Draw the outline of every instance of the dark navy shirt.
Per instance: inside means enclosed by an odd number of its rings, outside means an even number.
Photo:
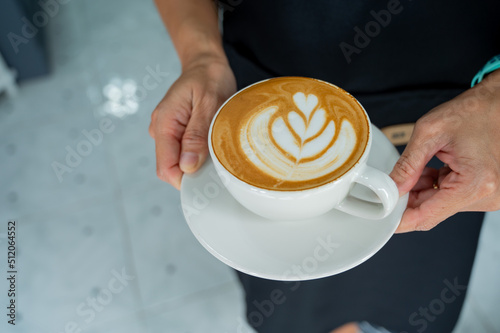
[[[500,52],[500,0],[455,1],[449,0],[374,0],[370,1],[304,0],[219,0],[225,9],[223,30],[224,46],[240,88],[257,81],[274,76],[298,75],[322,79],[348,90],[365,106],[373,123],[380,127],[398,123],[414,121],[434,107],[454,97],[469,87],[471,79],[487,60]],[[248,321],[259,333],[292,332],[326,332],[347,322],[365,320],[396,332],[414,332],[439,333],[452,331],[463,303],[477,244],[483,213],[459,213],[427,232],[396,235],[370,260],[346,272],[328,278],[291,283],[260,279],[241,273],[237,274],[245,290]],[[283,302],[271,303],[275,292],[283,292]],[[435,304],[443,304],[443,308],[434,308]]]
[[[500,52],[500,0],[461,1],[439,0],[338,1],[334,0],[225,0],[223,34],[226,51],[238,81],[239,88],[268,77],[291,75],[314,77],[336,84],[350,92],[363,103],[374,123],[380,126],[407,121],[414,121],[433,107],[452,98],[469,87],[471,79],[487,60]]]

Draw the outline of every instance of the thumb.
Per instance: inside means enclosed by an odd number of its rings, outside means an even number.
[[[179,166],[183,173],[192,173],[198,170],[199,168],[204,162],[208,154],[208,134],[210,125],[215,109],[211,108],[209,110],[198,112],[193,112],[182,138],[181,155],[180,154]]]
[[[440,150],[437,139],[431,137],[420,129],[417,123],[409,142],[404,151],[395,165],[390,175],[396,184],[401,196],[409,192],[415,185],[419,179],[425,167],[435,153]]]

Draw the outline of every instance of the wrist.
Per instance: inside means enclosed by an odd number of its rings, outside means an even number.
[[[156,5],[168,31],[172,42],[175,48],[183,70],[189,67],[194,63],[198,62],[200,58],[204,58],[208,57],[222,61],[227,61],[225,55],[222,44],[222,39],[219,27],[219,23],[217,2],[210,0],[155,0]]]
[[[490,73],[483,79],[482,83],[496,89],[500,89],[500,69],[496,69]]]
[[[204,60],[209,60],[222,63],[228,63],[222,44],[222,40],[220,34],[215,35],[211,33],[200,31],[195,31],[191,30],[188,37],[186,36],[183,43],[177,49],[178,56],[180,60],[182,69],[183,71],[197,63]]]
[[[225,66],[230,67],[229,62],[223,49],[221,45],[207,45],[203,47],[198,47],[179,57],[181,61],[181,66],[182,72],[184,72],[194,68],[202,66],[207,67],[218,67]]]
[[[191,50],[189,53],[179,57],[181,62],[182,73],[192,68],[200,66],[218,66],[223,65],[229,67],[229,62],[221,46],[221,49],[207,48],[198,48],[195,50]]]
[[[483,67],[474,77],[471,83],[471,87],[475,87],[474,86],[482,81],[484,77],[489,76],[489,74],[494,72],[498,72],[498,69],[500,69],[500,55],[497,55],[490,59]]]

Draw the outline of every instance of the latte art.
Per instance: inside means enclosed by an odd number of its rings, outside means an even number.
[[[252,116],[242,128],[240,135],[240,142],[249,160],[253,163],[262,171],[278,179],[294,181],[310,180],[331,173],[343,165],[353,152],[357,141],[356,134],[351,123],[347,120],[343,120],[341,124],[336,125],[334,121],[318,103],[318,98],[313,94],[306,95],[300,91],[293,95],[293,101],[296,108],[283,115],[279,114],[278,106],[272,106]]]
[[[226,169],[242,181],[258,187],[277,190],[292,190],[312,188],[338,178],[349,170],[358,160],[363,153],[368,140],[369,130],[368,120],[362,108],[354,98],[340,88],[318,80],[296,77],[284,77],[264,81],[245,89],[234,96],[223,106],[214,122],[211,139],[214,152],[217,158]]]

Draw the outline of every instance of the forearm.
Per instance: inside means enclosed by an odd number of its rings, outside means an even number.
[[[218,16],[216,3],[212,0],[155,0],[155,2],[161,17],[170,35],[180,60],[183,69],[201,56],[210,56],[218,58],[222,61],[227,61],[224,52],[222,45],[222,40],[218,25]]]

